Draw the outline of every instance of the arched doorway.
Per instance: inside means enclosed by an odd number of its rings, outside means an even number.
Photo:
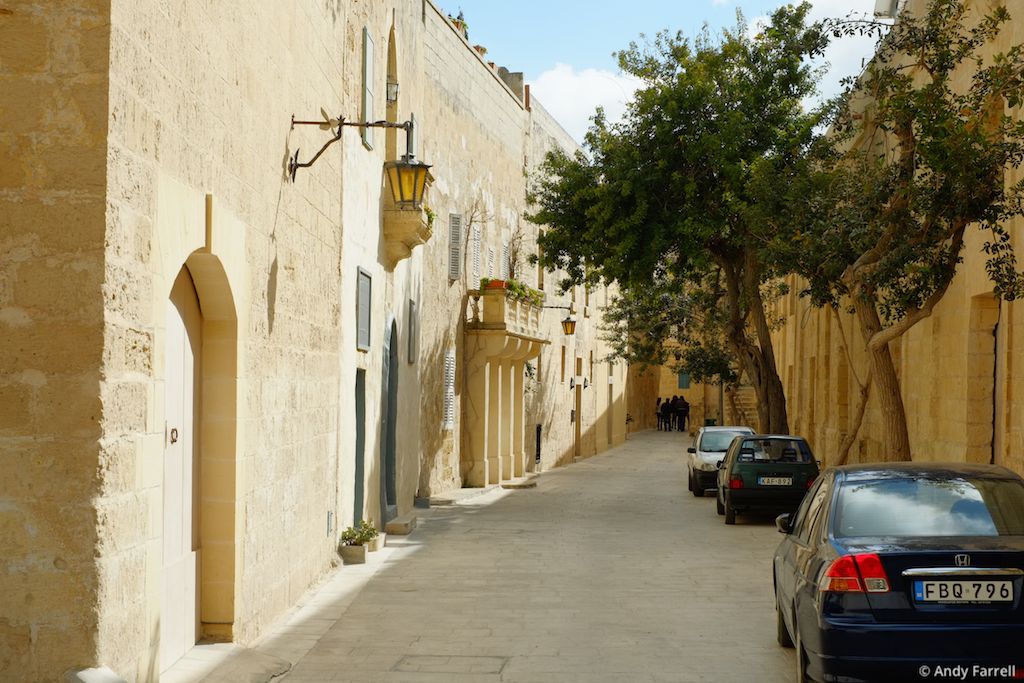
[[[166,313],[164,402],[165,406],[165,431],[162,486],[162,537],[163,553],[161,588],[160,668],[165,670],[184,655],[197,641],[199,630],[199,587],[198,539],[199,519],[197,502],[200,449],[200,417],[202,362],[202,318],[195,286],[187,268],[182,268],[172,287]]]
[[[396,455],[397,445],[398,397],[398,374],[399,370],[397,326],[392,318],[387,325],[384,338],[381,391],[382,391],[380,473],[381,527],[397,515]]]

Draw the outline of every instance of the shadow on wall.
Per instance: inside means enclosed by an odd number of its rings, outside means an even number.
[[[419,355],[421,385],[421,443],[417,497],[428,497],[443,491],[462,487],[458,459],[457,440],[459,436],[460,417],[458,409],[460,390],[459,378],[462,372],[462,338],[464,321],[460,321],[453,339],[450,332],[431,347],[422,349]],[[455,412],[453,429],[443,428],[445,414],[445,369],[447,352],[452,349],[456,350]]]

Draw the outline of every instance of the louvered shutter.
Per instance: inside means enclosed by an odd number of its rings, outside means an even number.
[[[495,264],[495,252],[493,247],[488,247],[488,255],[487,276],[490,278],[494,278],[495,274],[494,268]]]
[[[510,248],[507,241],[503,243],[502,252],[501,279],[508,279],[510,276]]]
[[[444,429],[449,430],[454,429],[455,415],[455,380],[456,358],[454,350],[450,350],[446,353],[444,371],[445,375],[444,417]]]
[[[371,341],[370,329],[371,327],[372,279],[369,273],[359,267],[357,278],[357,350],[369,350]]]
[[[460,278],[462,269],[462,228],[461,215],[455,214],[450,214],[449,221],[449,279],[456,280]]]
[[[473,244],[473,276],[478,280],[481,276],[481,233],[479,227],[474,226],[472,238]]]

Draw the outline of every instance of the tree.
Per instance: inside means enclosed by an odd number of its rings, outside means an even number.
[[[721,338],[757,392],[760,425],[764,431],[788,433],[785,399],[776,364],[762,287],[773,275],[772,265],[765,261],[763,222],[752,220],[752,171],[760,160],[770,159],[782,169],[799,160],[820,117],[804,110],[800,103],[814,91],[818,73],[807,64],[820,53],[827,41],[818,25],[807,26],[808,3],[778,9],[762,32],[753,36],[740,17],[738,25],[715,41],[706,32],[695,41],[663,32],[644,48],[633,45],[618,54],[621,69],[643,81],[622,122],[610,124],[599,111],[585,140],[588,155],[549,154],[530,198],[538,208],[530,220],[549,226],[541,240],[545,267],[565,269],[572,284],[589,279],[619,282],[626,291],[673,286],[678,296],[714,277],[720,278],[724,313]]]
[[[806,160],[807,168],[791,177],[790,192],[777,195],[777,178],[770,178],[761,194],[765,212],[777,223],[776,257],[808,281],[806,293],[816,305],[850,306],[869,356],[869,377],[861,385],[863,402],[872,383],[882,407],[887,459],[911,459],[905,409],[889,345],[930,314],[949,288],[962,257],[965,232],[972,224],[986,232],[987,269],[997,296],[1014,300],[1023,290],[1004,221],[1022,214],[1022,183],[1007,186],[1006,170],[1019,167],[1024,156],[1024,126],[1007,115],[1007,106],[1018,106],[1024,96],[1024,50],[1019,44],[985,62],[978,49],[993,40],[1010,17],[1005,7],[997,7],[971,26],[965,0],[932,0],[918,17],[905,13],[882,40],[868,69],[835,110],[831,131],[816,142]],[[878,29],[872,23],[837,21],[830,27],[839,35]]]

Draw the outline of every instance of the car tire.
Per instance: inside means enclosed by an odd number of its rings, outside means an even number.
[[[725,510],[721,498],[720,493],[716,495],[716,508],[717,514],[721,516],[725,514]]]
[[[784,619],[782,609],[777,600],[776,601],[777,623],[777,641],[780,646],[784,648],[793,648],[794,644]]]
[[[701,488],[696,477],[691,476],[690,490],[695,498],[701,498],[704,496],[705,490]]]
[[[727,498],[724,504],[724,508],[725,524],[730,525],[735,524],[736,518],[736,511],[729,500]]]

